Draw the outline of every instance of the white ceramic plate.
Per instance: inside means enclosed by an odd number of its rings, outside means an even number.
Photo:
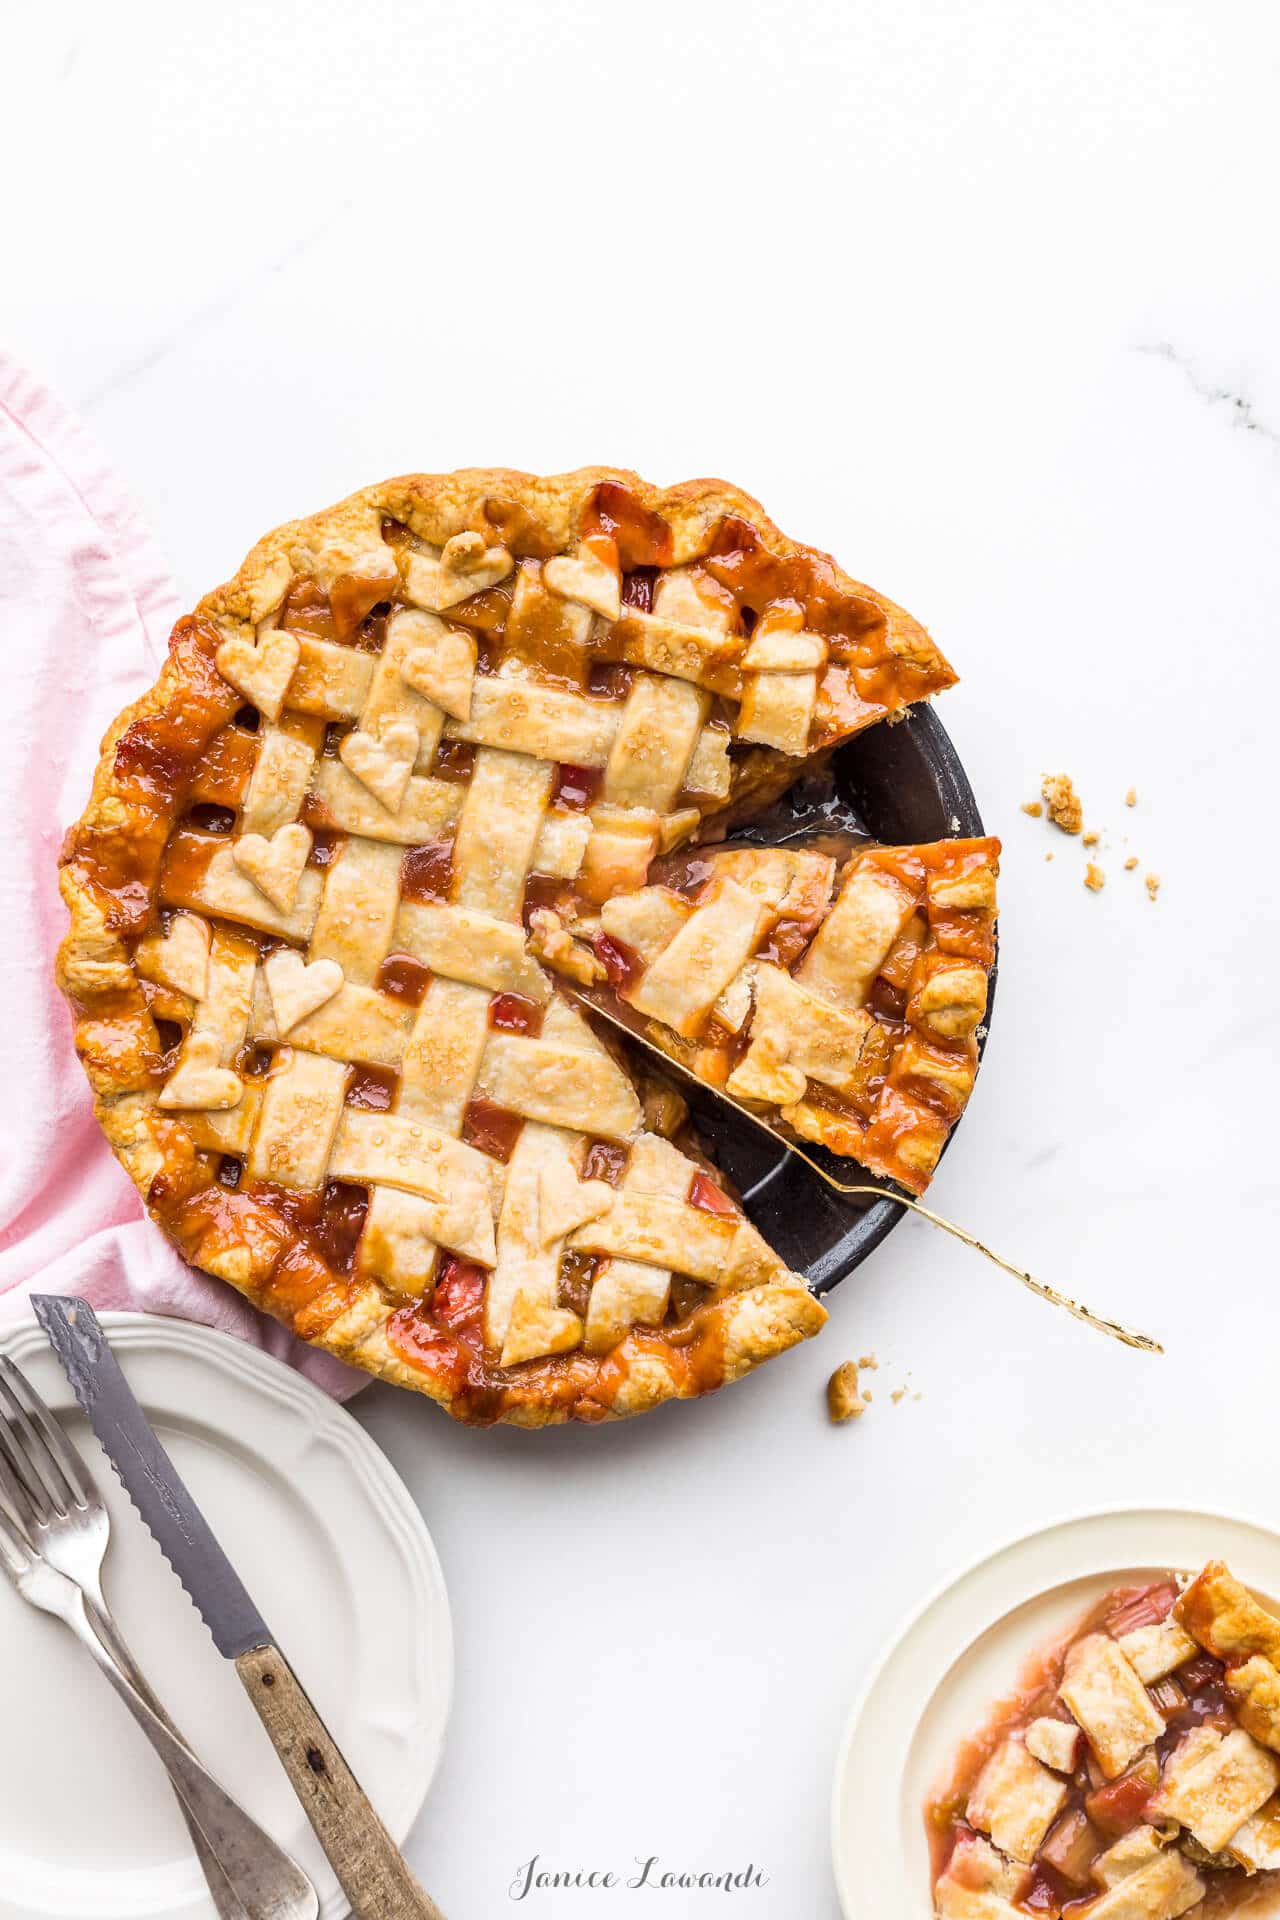
[[[1163,1569],[1194,1570],[1213,1557],[1225,1558],[1242,1580],[1265,1596],[1280,1596],[1280,1537],[1258,1523],[1213,1514],[1141,1509],[1103,1512],[1063,1521],[1005,1547],[953,1580],[929,1601],[879,1662],[847,1725],[836,1767],[832,1812],[833,1860],[840,1903],[847,1920],[927,1920],[931,1913],[928,1850],[922,1816],[923,1804],[966,1736],[981,1724],[990,1705],[1011,1691],[1024,1664],[1040,1645],[1062,1634],[1114,1585],[1145,1580]]]
[[[359,1425],[303,1378],[256,1350],[201,1326],[148,1316],[100,1315],[135,1393],[394,1838],[402,1841],[424,1800],[442,1745],[452,1686],[452,1636],[443,1574],[424,1523],[387,1459]],[[0,1578],[0,1918],[25,1920],[210,1920],[214,1912],[166,1777],[129,1715],[62,1624],[30,1608]],[[223,1660],[94,1440],[38,1327],[11,1334],[2,1344],[57,1413],[90,1464],[110,1512],[113,1531],[103,1582],[127,1641],[172,1715],[212,1771],[310,1874],[321,1896],[324,1920],[347,1913],[346,1903],[232,1668]]]

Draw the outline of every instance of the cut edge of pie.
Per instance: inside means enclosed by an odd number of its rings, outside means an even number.
[[[1027,1912],[1083,1920],[1170,1920],[1202,1910],[1224,1916],[1280,1882],[1280,1620],[1216,1560],[1193,1578],[1175,1573],[1108,1593],[1072,1631],[1036,1657],[1015,1694],[999,1705],[926,1806],[938,1920],[1016,1920]]]
[[[161,677],[106,733],[88,807],[63,844],[61,887],[72,920],[56,966],[103,1131],[152,1213],[184,1253],[313,1343],[479,1423],[614,1418],[722,1385],[818,1330],[826,1313],[688,1153],[689,1192],[647,1173],[635,1204],[613,1200],[614,1238],[588,1219],[545,1241],[537,1212],[568,1204],[556,1184],[566,1170],[585,1188],[592,1137],[681,1151],[643,1127],[631,1078],[513,944],[528,873],[584,869],[605,899],[709,816],[772,798],[839,740],[953,683],[954,673],[917,622],[817,552],[785,539],[748,495],[714,480],[658,491],[622,470],[594,468],[546,480],[495,468],[391,480],[265,537],[234,577],[176,625]],[[495,1085],[525,1084],[530,1070],[492,1017],[495,999],[530,1000],[558,1027],[534,1064],[547,1083],[524,1113],[518,1184],[448,1125],[387,1107],[388,1054],[398,1073],[409,1032],[358,951],[363,930],[403,907],[441,1001],[435,1047],[469,1034]],[[664,1244],[696,1244],[708,1288],[675,1323],[618,1311],[614,1345],[589,1350],[586,1314],[567,1308],[546,1275],[552,1252],[582,1249],[624,1294],[633,1278],[625,1228],[655,1280]],[[474,822],[468,846],[480,908],[400,886],[411,857],[430,864],[441,819],[460,841],[482,784],[499,810],[490,830]],[[192,801],[235,773],[237,834],[187,821]],[[599,1101],[596,1129],[569,1124],[564,1053]],[[219,1178],[257,1153],[260,1205]],[[515,895],[503,849],[530,816],[540,830],[523,850]],[[604,684],[581,681],[585,635],[604,636]],[[453,1335],[482,1319],[505,1367]],[[494,1216],[518,1258],[494,1288]],[[597,802],[588,834],[571,783],[585,768]],[[426,1315],[428,1284],[456,1308],[451,1330]],[[486,646],[501,634],[501,672],[486,671]],[[362,1038],[352,1060],[338,1042],[354,1022]],[[676,731],[674,773],[657,750]],[[438,1064],[423,1047],[421,1086]]]

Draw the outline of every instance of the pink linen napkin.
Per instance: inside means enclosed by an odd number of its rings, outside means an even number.
[[[271,1351],[341,1398],[365,1383],[358,1372],[300,1343],[225,1286],[189,1267],[145,1215],[138,1193],[108,1149],[94,1119],[87,1082],[74,1052],[70,1015],[52,980],[53,958],[67,922],[55,879],[60,840],[86,801],[101,737],[116,714],[156,679],[179,604],[175,587],[130,501],[82,426],[24,370],[0,352],[0,614],[7,658],[8,713],[0,748],[0,801],[11,830],[0,838],[0,1013],[6,1028],[0,1103],[0,1328],[29,1317],[29,1291],[77,1292],[96,1306],[167,1314],[203,1322]]]

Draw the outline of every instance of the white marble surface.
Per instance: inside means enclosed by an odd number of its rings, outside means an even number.
[[[1122,1500],[1214,1503],[1275,1518],[1275,1004],[1274,701],[1280,633],[1280,297],[1273,241],[1277,16],[1263,5],[1127,0],[1059,7],[882,0],[849,4],[458,7],[343,4],[95,7],[69,0],[7,21],[5,332],[84,411],[136,490],[191,592],[227,576],[258,531],[390,472],[493,461],[545,470],[613,460],[661,481],[721,472],[928,621],[964,678],[941,707],[1006,855],[1000,999],[984,1073],[934,1198],[1060,1283],[1166,1337],[1163,1361],[1114,1349],[911,1222],[838,1292],[824,1337],[717,1399],[608,1431],[475,1434],[377,1387],[359,1405],[428,1514],[453,1589],[459,1654],[456,1715],[446,1762],[411,1853],[452,1920],[500,1914],[520,1861],[627,1870],[638,1853],[678,1867],[763,1865],[769,1885],[736,1895],[732,1911],[832,1919],[825,1813],[836,1734],[875,1649],[946,1571],[1051,1514]],[[1104,839],[1105,892],[1084,892],[1082,850],[1018,812],[1045,768],[1070,770]],[[836,1361],[872,1349],[882,1356],[870,1415],[839,1432],[825,1423],[821,1388]],[[645,1892],[531,1894],[530,1915],[625,1915]],[[654,1910],[696,1917],[723,1896],[669,1893]]]

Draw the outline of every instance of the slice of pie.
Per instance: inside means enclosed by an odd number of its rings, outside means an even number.
[[[651,885],[611,897],[585,916],[571,904],[534,914],[531,945],[549,965],[586,985],[606,984],[642,1019],[646,1035],[695,1073],[800,1137],[850,1156],[917,1193],[923,1190],[974,1083],[994,949],[999,842],[977,838],[902,848],[856,846],[843,861],[827,851],[753,847],[703,849],[658,863]]]
[[[596,469],[551,480],[487,470],[387,482],[266,538],[234,578],[177,625],[161,680],[109,730],[87,812],[66,838],[61,879],[72,922],[58,965],[103,1128],[152,1213],[184,1253],[312,1341],[477,1423],[611,1418],[718,1387],[819,1328],[824,1311],[755,1232],[703,1161],[677,1098],[645,1082],[575,1012],[526,938],[530,924],[576,948],[582,919],[647,896],[652,865],[705,827],[761,808],[843,739],[952,683],[952,670],[910,616],[776,530],[751,499],[716,481],[657,492],[630,475]],[[690,1030],[703,948],[742,955],[715,998],[731,1011],[754,979],[748,1049],[732,1065],[786,1105],[796,1127],[923,1170],[970,1055],[955,928],[973,924],[978,856],[869,852],[828,914],[818,871],[800,861],[768,910],[774,942],[743,941],[738,906],[776,884],[724,867],[717,910],[689,898],[645,977],[682,1037]],[[853,1030],[879,1020],[894,1030],[884,1067],[853,1071]],[[908,1153],[894,1147],[895,1113],[922,1100],[929,1113]],[[957,975],[950,987],[912,985],[926,960]],[[829,1085],[825,1046],[851,1069]],[[856,932],[868,883],[875,930]],[[824,922],[806,958],[794,943]]]
[[[1176,1574],[1110,1592],[1069,1637],[1038,1658],[1015,1696],[998,1707],[988,1727],[967,1745],[954,1774],[927,1806],[938,1920],[1173,1920],[1182,1915],[1224,1916],[1280,1889],[1280,1620],[1216,1561],[1191,1580]]]

